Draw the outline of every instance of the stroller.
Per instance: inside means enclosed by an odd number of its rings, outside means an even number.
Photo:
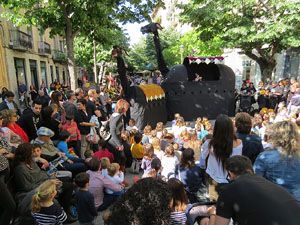
[[[240,102],[238,112],[245,112],[251,114],[251,112],[255,109],[252,107],[251,96],[249,95],[241,95],[240,98]]]

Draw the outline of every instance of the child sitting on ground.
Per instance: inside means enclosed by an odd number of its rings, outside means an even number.
[[[160,138],[162,135],[163,127],[163,123],[162,122],[158,122],[156,126],[157,137]]]
[[[84,155],[85,159],[85,163],[89,164],[89,161],[93,158],[94,152],[93,150],[89,150],[85,151]]]
[[[106,177],[110,180],[117,184],[121,184],[124,180],[124,173],[120,171],[120,165],[117,163],[113,163],[109,165],[107,169],[107,173]],[[119,192],[114,192],[111,190],[106,188],[105,191],[108,194],[116,195],[120,195],[124,193],[125,191],[123,190]]]
[[[200,117],[198,117],[195,122],[195,129],[198,131],[204,130],[204,127],[202,123],[202,118]]]
[[[180,116],[180,114],[179,113],[175,113],[174,116],[174,120],[172,120],[172,129],[175,125],[177,120]]]
[[[66,118],[66,124],[63,125],[62,130],[65,130],[69,132],[70,134],[70,138],[67,143],[68,145],[68,149],[73,148],[77,156],[80,156],[80,147],[81,135],[76,122],[74,122],[74,116],[67,115]]]
[[[110,162],[109,158],[105,157],[102,157],[100,161],[102,171],[101,169],[101,171],[104,176],[107,176],[108,173],[107,168],[109,167],[110,163]]]
[[[133,144],[135,143],[134,138],[135,134],[139,132],[137,131],[139,130],[133,129],[129,131],[129,141],[132,145]]]
[[[94,224],[94,220],[96,219],[97,215],[97,210],[94,204],[94,196],[88,191],[88,187],[90,182],[90,175],[84,172],[77,174],[75,178],[75,183],[80,188],[76,190],[76,196],[77,208],[78,218],[79,224]]]
[[[172,129],[173,133],[176,139],[179,136],[183,129],[184,130],[185,128],[184,123],[184,119],[183,117],[179,117],[176,122],[174,127]]]
[[[148,174],[151,170],[151,164],[152,160],[156,157],[154,153],[154,149],[152,145],[153,144],[148,144],[144,146],[144,156],[142,160],[141,167],[144,171],[142,178],[144,178],[148,176]]]
[[[151,145],[153,138],[157,137],[157,131],[156,130],[152,130],[151,133],[151,135],[149,139],[149,142]]]
[[[110,153],[106,147],[106,141],[102,139],[100,139],[98,143],[98,151],[92,156],[95,157],[101,160],[101,158],[105,157],[109,158],[111,164],[114,160],[114,156],[111,152]]]
[[[135,121],[132,117],[129,121],[129,124],[126,128],[126,129],[128,132],[132,130],[133,129],[138,130],[138,129],[135,125]]]
[[[169,179],[175,176],[175,168],[176,166],[179,162],[176,156],[175,155],[173,145],[169,144],[170,145],[167,145],[165,149],[164,154],[161,161],[162,165],[162,175]]]
[[[144,131],[144,135],[148,136],[149,140],[151,136],[151,133],[152,129],[150,125],[146,125],[148,126],[145,126],[143,133]]]
[[[74,149],[72,148],[68,149],[68,145],[67,142],[69,141],[70,137],[70,133],[66,130],[62,130],[59,134],[59,142],[57,147],[61,152],[65,153],[65,155],[69,158],[78,158],[78,157],[74,151]]]
[[[176,156],[178,161],[180,161],[182,152],[180,151],[179,144],[178,143],[174,143],[173,145],[175,156]]]
[[[156,138],[153,139],[152,144],[152,145],[154,149],[154,153],[157,157],[158,158],[161,160],[164,153],[161,149],[161,143],[160,139],[156,137]]]
[[[67,216],[66,214],[59,204],[55,203],[53,200],[57,193],[56,189],[56,185],[54,181],[55,180],[48,180],[43,183],[36,189],[36,193],[33,195],[31,205],[31,214],[35,219],[38,224],[45,224],[45,221],[47,221],[47,224],[51,225],[62,224],[67,220]]]

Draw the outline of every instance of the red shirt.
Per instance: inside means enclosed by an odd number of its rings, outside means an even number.
[[[96,157],[100,159],[104,157],[110,158],[109,159],[111,164],[112,163],[113,163],[114,158],[113,154],[106,149],[104,150],[95,152],[93,156],[94,157]]]

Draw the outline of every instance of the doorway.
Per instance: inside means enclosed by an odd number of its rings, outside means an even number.
[[[31,81],[31,84],[34,85],[37,90],[39,90],[38,74],[37,71],[37,64],[36,60],[29,60],[30,64]]]

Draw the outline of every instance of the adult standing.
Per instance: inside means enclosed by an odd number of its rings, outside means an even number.
[[[9,163],[8,158],[12,158],[11,150],[10,146],[8,144],[2,136],[2,133],[0,133],[0,196],[1,202],[0,209],[0,224],[9,224],[14,212],[16,208],[16,205],[14,200],[10,192],[7,187],[7,183],[9,180]],[[0,126],[2,126],[2,122],[3,120],[2,115],[0,115]]]
[[[237,137],[242,140],[243,146],[242,150],[242,154],[250,158],[253,164],[256,158],[260,153],[264,151],[263,145],[262,144],[261,139],[258,135],[252,134],[250,133],[252,128],[252,120],[250,115],[246,113],[242,112],[241,113],[237,113],[235,117],[235,125],[237,129]]]
[[[41,126],[42,121],[41,120],[41,116],[42,104],[39,100],[35,100],[32,104],[31,109],[29,109],[24,111],[22,116],[21,117],[17,122],[18,125],[27,133],[29,140],[30,141],[37,137],[36,133],[37,131]]]
[[[100,87],[100,91],[99,98],[100,103],[102,104],[104,108],[104,111],[109,117],[112,113],[112,101],[108,95],[107,93],[107,89],[104,85]]]
[[[121,132],[124,130],[124,121],[123,117],[126,113],[129,108],[129,104],[126,100],[122,99],[120,99],[117,103],[115,108],[115,112],[110,116],[110,123],[109,121],[111,137],[109,141],[108,142],[108,147],[109,151],[113,153],[115,161],[119,163],[121,167],[125,165],[126,159],[124,151],[124,147],[122,144]]]
[[[37,98],[38,94],[38,93],[34,85],[30,85],[30,89],[29,93],[31,97],[31,101],[33,101]]]
[[[39,92],[39,94],[36,99],[37,100],[41,102],[42,104],[42,108],[43,108],[49,105],[49,101],[50,99],[48,95],[45,95],[45,92],[43,90],[39,90],[38,94]]]
[[[57,142],[59,138],[59,132],[62,127],[61,123],[53,117],[55,112],[54,111],[51,106],[46,106],[48,107],[43,108],[41,112],[42,117],[42,121],[41,126],[48,128],[54,132],[54,136],[52,137],[51,138],[52,141]]]
[[[213,201],[218,199],[218,193],[223,185],[228,183],[227,178],[228,173],[225,169],[225,161],[229,158],[235,155],[241,155],[243,145],[241,140],[237,138],[232,120],[226,115],[220,114],[216,119],[212,138],[207,140],[202,146],[200,162],[201,167],[206,168],[206,172],[209,176],[208,183],[209,181],[209,188],[210,200]],[[207,167],[206,164],[206,159],[207,161]]]
[[[95,123],[90,123],[91,115],[87,113],[86,106],[87,102],[83,99],[78,99],[77,102],[77,107],[78,109],[75,114],[75,122],[76,122],[81,135],[81,158],[84,158],[84,154],[87,150],[91,149],[87,140],[87,136],[90,132],[90,128],[95,126]]]
[[[51,97],[51,99],[49,105],[53,104],[57,105],[58,118],[56,119],[61,120],[61,118],[64,113],[64,111],[62,99],[62,95],[60,91],[53,91]]]
[[[9,91],[8,91],[4,93],[5,99],[0,104],[0,111],[7,109],[12,110],[14,110],[17,114],[18,116],[22,115],[20,113],[20,111],[17,105],[14,101],[14,96],[15,96],[13,92]]]
[[[25,143],[29,141],[27,134],[24,131],[18,124],[16,124],[17,119],[17,115],[15,111],[13,110],[5,110],[1,112],[1,113],[3,117],[3,127],[2,129],[7,142],[9,145],[15,148],[17,148],[19,144]]]
[[[77,88],[75,91],[75,95],[76,99],[74,101],[74,105],[77,106],[77,100],[79,99],[83,99],[84,95],[84,92],[82,88]]]
[[[262,153],[257,157],[254,166],[255,173],[260,175],[264,177],[272,182],[281,186],[289,192],[300,202],[300,138],[298,128],[296,124],[290,121],[284,121],[276,123],[272,126],[272,132],[269,138],[268,142],[272,144],[275,147]]]
[[[70,90],[66,92],[67,101],[64,101],[63,104],[64,109],[66,113],[66,116],[70,116],[74,118],[75,114],[76,110],[77,112],[77,108],[74,104],[75,98],[76,100],[75,93],[73,90]]]
[[[272,85],[270,92],[270,96],[269,103],[270,103],[269,108],[276,110],[277,106],[280,101],[282,96],[283,96],[283,88],[278,85],[278,82],[273,82]]]

